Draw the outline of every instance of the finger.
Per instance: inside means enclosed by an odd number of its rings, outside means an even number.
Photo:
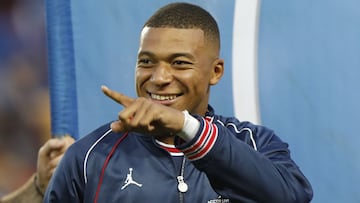
[[[146,99],[142,98],[138,98],[137,101],[137,105],[131,105],[131,107],[127,108],[127,110],[131,108],[133,108],[133,111],[136,111],[136,115],[135,113],[134,116],[130,121],[130,123],[129,123],[132,128],[138,128],[143,129],[149,131],[151,131],[153,128],[151,123],[154,121],[154,117],[153,116],[152,111],[154,108],[154,107],[151,102],[150,102]]]
[[[108,86],[102,85],[101,88],[103,92],[103,93],[116,102],[124,106],[125,107],[129,106],[129,105],[135,100],[123,94],[112,90],[107,87]]]
[[[136,98],[138,99],[134,99],[133,103],[127,107],[122,110],[118,115],[119,120],[121,120],[123,126],[131,125],[131,124],[135,118],[141,116],[140,112],[143,110],[142,103],[143,98]]]
[[[56,138],[53,138],[49,140],[40,148],[39,152],[39,156],[49,156],[52,151],[61,149],[65,144],[65,142],[61,140]]]
[[[58,156],[53,158],[49,163],[48,165],[49,169],[52,169],[57,167],[59,163],[63,156],[63,154],[62,154]]]
[[[51,151],[49,155],[50,159],[53,159],[62,154],[62,152],[58,150],[55,150]]]
[[[112,130],[112,131],[117,132],[121,132],[125,131],[125,129],[121,122],[122,121],[115,121],[113,122],[112,122],[110,126]]]
[[[53,150],[49,153],[49,157],[50,159],[54,159],[59,156],[64,154],[65,153],[67,148],[66,148],[65,144],[64,147],[59,149]]]
[[[61,135],[60,139],[64,140],[65,144],[64,148],[66,149],[72,144],[75,142],[75,139],[71,136],[67,134],[68,135],[62,136]]]

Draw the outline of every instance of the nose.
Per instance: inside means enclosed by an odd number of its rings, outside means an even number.
[[[154,66],[153,70],[150,81],[157,85],[162,85],[170,83],[172,79],[172,73],[171,66],[168,64],[164,63],[159,63],[155,68]]]

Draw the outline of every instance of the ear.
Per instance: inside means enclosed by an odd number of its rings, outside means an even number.
[[[210,81],[210,85],[214,85],[218,83],[223,75],[224,71],[224,60],[222,59],[217,59],[213,62],[212,67],[212,75]]]

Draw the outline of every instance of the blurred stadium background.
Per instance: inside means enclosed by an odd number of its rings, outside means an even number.
[[[13,190],[23,184],[35,170],[37,153],[38,149],[50,135],[49,103],[48,88],[48,77],[47,70],[45,37],[44,18],[44,2],[41,0],[1,0],[0,3],[0,196]]]

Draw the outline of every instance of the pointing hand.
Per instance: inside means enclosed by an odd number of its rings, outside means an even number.
[[[179,110],[157,103],[152,100],[148,98],[140,97],[135,99],[127,96],[123,94],[112,90],[105,86],[102,86],[101,88],[105,95],[121,105],[125,108],[119,112],[118,117],[119,120],[112,123],[111,126],[112,130],[116,132],[133,131],[149,134],[157,136],[166,136],[180,132],[182,129],[184,121],[184,117],[183,113]]]

